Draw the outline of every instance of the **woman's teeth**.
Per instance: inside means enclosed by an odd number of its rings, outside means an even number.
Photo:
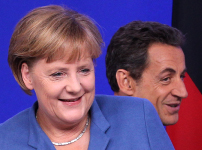
[[[60,101],[69,102],[74,102],[80,99],[80,96],[79,98],[73,99],[59,99]]]

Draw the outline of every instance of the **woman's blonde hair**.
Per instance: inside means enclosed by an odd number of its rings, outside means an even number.
[[[31,96],[31,91],[26,87],[23,81],[21,73],[21,69],[22,63],[26,63],[30,68],[37,59],[45,58],[49,62],[66,57],[68,62],[76,61],[88,55],[94,60],[101,54],[101,48],[103,41],[100,33],[94,22],[88,17],[75,11],[61,6],[53,5],[48,6],[40,7],[33,10],[20,20],[16,27],[14,32],[11,38],[9,49],[8,58],[8,62],[11,69],[16,80],[24,91]]]

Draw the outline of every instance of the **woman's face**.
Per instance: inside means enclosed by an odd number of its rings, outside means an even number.
[[[26,86],[30,89],[35,91],[38,101],[39,105],[38,112],[42,115],[47,118],[53,119],[58,122],[69,123],[76,123],[84,119],[90,108],[94,99],[95,91],[95,81],[94,66],[93,62],[91,58],[86,58],[73,63],[68,63],[64,60],[59,60],[49,63],[47,63],[45,59],[40,59],[34,64],[32,68],[28,68],[27,64],[23,64],[21,69],[24,82]]]

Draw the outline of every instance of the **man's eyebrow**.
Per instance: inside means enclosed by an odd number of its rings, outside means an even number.
[[[187,68],[185,68],[182,72],[181,74],[185,74],[187,72]]]
[[[165,68],[164,70],[159,73],[162,74],[166,72],[175,73],[177,72],[173,69],[171,68]]]
[[[173,69],[171,68],[165,68],[164,70],[159,73],[162,74],[166,72],[175,73],[177,72]],[[181,74],[185,74],[187,72],[187,68],[185,68],[182,72]]]

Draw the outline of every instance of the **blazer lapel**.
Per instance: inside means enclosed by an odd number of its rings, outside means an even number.
[[[106,135],[107,131],[110,127],[110,125],[102,113],[96,101],[95,99],[90,110],[91,118],[90,137],[89,150],[95,150],[93,149],[100,150],[105,150],[110,140],[110,138]],[[37,104],[35,104],[35,108],[32,108],[32,110],[30,110],[29,115],[30,133],[28,141],[28,145],[35,148],[39,150],[43,150],[48,148],[50,150],[56,150],[47,136],[40,127],[37,122],[35,118],[35,110],[37,106]]]
[[[110,128],[110,124],[108,122],[105,118],[100,109],[95,99],[93,103],[93,104],[90,110],[91,114],[91,120],[90,137],[89,150],[95,150],[93,149],[100,150],[105,150],[110,140],[106,133],[109,128]]]
[[[30,109],[29,116],[29,129],[30,127],[29,134],[28,145],[38,150],[44,150],[46,149],[51,150],[55,150],[55,148],[48,137],[41,128],[37,122],[35,116],[35,111],[38,107],[38,103],[36,102],[32,108]]]

